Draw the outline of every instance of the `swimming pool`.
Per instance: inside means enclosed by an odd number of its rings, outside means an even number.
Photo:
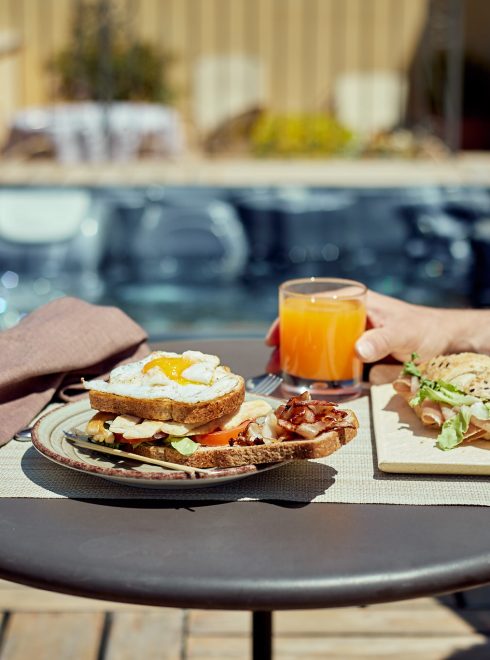
[[[490,239],[486,218],[490,217],[490,192],[484,188],[436,186],[396,188],[247,187],[153,186],[129,187],[50,187],[14,186],[0,188],[0,324],[8,328],[23,314],[54,297],[69,293],[97,303],[118,305],[146,328],[154,341],[174,336],[261,335],[276,314],[278,283],[291,277],[320,276],[348,277],[361,280],[375,290],[418,303],[443,306],[490,305],[489,249]]]

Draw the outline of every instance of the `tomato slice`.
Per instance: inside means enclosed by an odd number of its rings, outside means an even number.
[[[225,446],[229,444],[229,440],[236,439],[241,432],[245,431],[249,423],[249,420],[247,420],[233,429],[217,431],[207,434],[192,436],[192,438],[201,444],[207,446]]]

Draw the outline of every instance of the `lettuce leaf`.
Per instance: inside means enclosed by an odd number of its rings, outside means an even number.
[[[470,408],[473,416],[478,419],[485,421],[490,418],[490,411],[489,406],[479,399],[478,401],[472,404]]]
[[[410,402],[410,406],[414,407],[423,403],[426,398],[444,405],[460,409],[455,415],[444,422],[437,440],[437,445],[444,450],[452,449],[461,443],[467,431],[473,414],[481,419],[486,419],[483,409],[471,409],[472,404],[476,403],[487,410],[490,416],[490,402],[483,402],[477,396],[466,394],[453,385],[442,381],[435,381],[425,378],[421,373],[414,361],[418,358],[417,354],[413,353],[410,361],[404,362],[403,373],[419,378],[419,389]]]
[[[477,397],[463,393],[459,389],[452,385],[443,381],[432,381],[422,377],[420,382],[420,386],[418,392],[410,402],[411,407],[419,405],[426,399],[430,399],[437,402],[450,406],[457,406],[470,405],[478,400]]]
[[[471,411],[469,407],[463,406],[457,414],[444,422],[441,432],[437,439],[437,445],[444,450],[451,450],[462,442],[465,434],[468,429],[471,417]]]
[[[184,456],[189,456],[193,454],[200,446],[200,444],[195,442],[189,437],[183,437],[167,436],[166,441],[178,452]]]
[[[472,395],[467,395],[456,387],[443,381],[435,381],[425,378],[414,361],[419,357],[416,353],[412,353],[411,359],[403,364],[403,373],[408,375],[415,376],[419,379],[419,389],[416,394],[410,402],[410,406],[414,407],[421,404],[426,398],[449,406],[455,406],[470,405],[480,399]]]
[[[408,375],[415,376],[421,379],[422,375],[419,369],[415,363],[415,360],[419,358],[418,353],[412,353],[411,360],[407,361],[403,364],[403,373]]]

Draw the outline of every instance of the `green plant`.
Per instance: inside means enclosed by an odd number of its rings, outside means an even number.
[[[100,0],[93,2],[83,0],[77,4],[73,19],[70,44],[48,61],[48,69],[58,77],[58,92],[61,97],[72,100],[141,100],[168,103],[174,99],[175,94],[168,80],[168,69],[173,59],[172,55],[152,44],[136,39],[130,38],[126,23],[118,14],[109,0]]]
[[[253,153],[258,156],[286,156],[290,157],[299,156],[321,157],[345,153],[353,138],[353,133],[334,118],[323,114],[300,114],[296,115],[263,113],[254,126],[251,135],[251,144]]]

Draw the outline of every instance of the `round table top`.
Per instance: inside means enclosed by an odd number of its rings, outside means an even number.
[[[84,596],[142,604],[183,607],[256,610],[293,609],[366,604],[442,593],[490,583],[490,528],[485,507],[316,504],[277,502],[187,502],[136,499],[132,500],[0,499],[0,577],[34,586]],[[174,350],[194,349],[218,354],[231,368],[247,377],[264,371],[268,351],[260,340],[203,340],[167,343]]]

